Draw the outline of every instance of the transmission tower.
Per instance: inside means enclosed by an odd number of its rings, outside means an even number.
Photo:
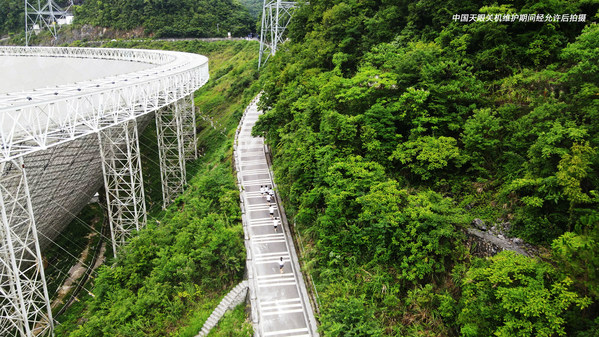
[[[57,5],[54,0],[25,0],[25,22],[26,42],[26,46],[28,46],[32,34],[39,31],[47,28],[51,33],[54,39],[56,39],[59,25],[59,20],[65,20],[68,14],[68,11],[73,4],[73,0],[69,1],[67,8],[64,9]]]
[[[270,0],[264,0],[260,40],[259,68],[265,64],[270,56],[275,54],[278,44],[284,42],[283,35],[297,7],[297,2],[292,1]]]

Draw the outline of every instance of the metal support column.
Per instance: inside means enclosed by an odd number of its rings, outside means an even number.
[[[158,144],[160,166],[163,200],[163,209],[173,202],[175,198],[183,192],[186,181],[185,154],[185,142],[184,138],[182,113],[185,108],[184,98],[162,109],[156,111],[156,124]]]
[[[117,247],[123,246],[129,239],[147,223],[142,171],[137,124],[136,119],[130,119],[118,125],[103,130],[98,133],[106,194],[113,249],[115,257],[117,253]]]
[[[185,97],[179,101],[180,103],[183,136],[185,157],[186,160],[194,160],[198,158],[197,141],[196,121],[195,112],[195,107],[193,99],[193,94],[192,94]]]
[[[31,200],[23,158],[13,161],[0,163],[0,210],[1,216],[0,243],[0,336],[53,336],[53,322],[50,304]]]

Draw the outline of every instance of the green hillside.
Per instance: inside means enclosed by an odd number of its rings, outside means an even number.
[[[298,229],[304,248],[305,268],[314,279],[319,296],[322,336],[597,336],[599,331],[599,210],[599,31],[596,1],[443,1],[313,1],[298,11],[289,30],[289,40],[266,67],[261,105],[265,110],[253,132],[265,135],[273,150],[276,179]],[[537,245],[540,257],[530,258],[507,252],[486,260],[473,257],[466,243],[465,229],[476,217],[507,235]],[[461,14],[470,14],[483,15],[481,21],[460,22]]]
[[[147,1],[137,0],[131,1],[109,0],[87,0],[80,6],[76,6],[74,11],[76,23],[127,30],[143,26],[147,34],[153,34],[157,37],[208,37],[227,36],[228,31],[234,36],[245,36],[253,30],[253,20],[246,9],[234,0],[167,0]]]
[[[244,5],[248,10],[249,11],[251,16],[256,20],[260,20],[261,18],[264,1],[262,0],[240,0],[240,3]]]
[[[251,32],[255,31],[255,18],[250,15],[249,11],[236,0],[154,0],[150,1],[138,0],[121,1],[117,0],[86,0],[80,5],[73,6],[73,12],[75,16],[75,25],[89,24],[93,26],[106,27],[122,30],[130,30],[142,27],[145,34],[160,37],[226,37],[228,32],[235,36],[246,36]],[[24,29],[24,2],[20,0],[0,0],[0,34],[15,33],[22,33]],[[55,1],[59,6],[68,1]]]
[[[0,35],[6,34],[10,32],[18,32],[24,29],[24,2],[20,0],[0,0]]]

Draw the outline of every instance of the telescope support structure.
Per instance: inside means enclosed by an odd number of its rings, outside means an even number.
[[[53,329],[52,315],[35,221],[24,161],[22,157],[12,161],[0,163],[0,206],[1,225],[0,230],[0,313],[0,336],[51,336]]]

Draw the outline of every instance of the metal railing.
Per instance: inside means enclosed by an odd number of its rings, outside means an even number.
[[[168,51],[120,49],[73,48],[53,47],[0,47],[0,55],[120,60],[148,63],[157,65],[148,69],[85,82],[2,95],[0,99],[0,162],[4,162],[97,132],[159,109],[190,95],[208,81],[208,59],[202,55]]]

